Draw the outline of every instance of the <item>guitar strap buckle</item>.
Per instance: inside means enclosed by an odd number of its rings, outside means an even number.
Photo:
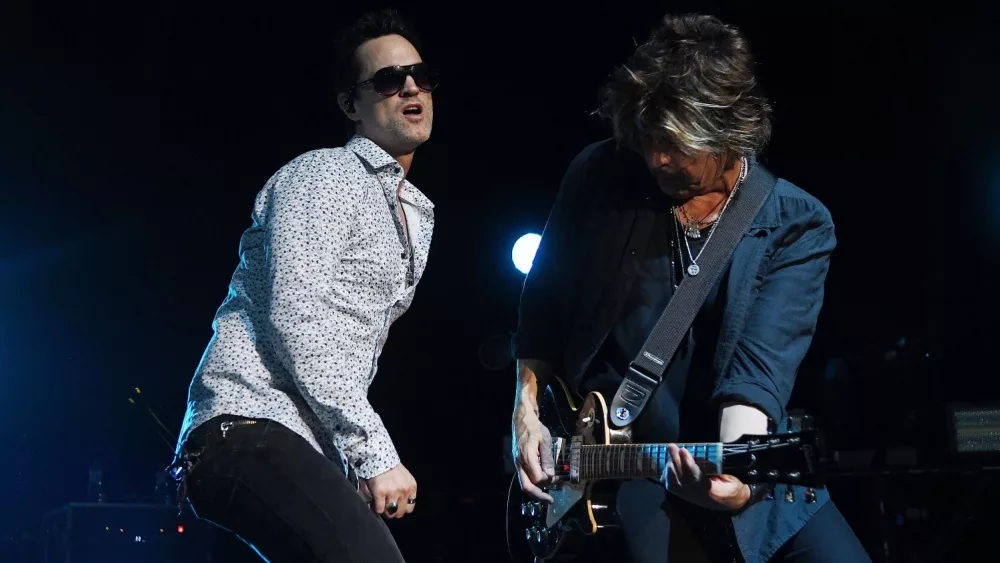
[[[662,379],[655,374],[651,374],[633,362],[629,366],[624,378],[615,395],[610,406],[610,416],[611,424],[617,428],[621,428],[632,423],[639,414]]]

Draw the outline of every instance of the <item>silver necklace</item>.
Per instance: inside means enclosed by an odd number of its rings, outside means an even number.
[[[708,223],[703,219],[695,221],[688,213],[682,204],[678,209],[684,217],[686,225],[682,225],[686,236],[692,239],[701,239],[701,229],[703,225],[713,224],[718,221],[721,214],[712,222]],[[743,182],[746,176],[748,168],[747,162],[745,157],[741,157],[741,171],[733,189],[734,190]],[[705,215],[705,219],[712,214],[725,200],[721,200],[716,206]]]
[[[701,228],[703,223],[705,223],[704,219],[696,221],[686,211],[682,205],[679,209],[684,218],[687,225],[684,230],[687,237],[693,239],[697,239],[701,238]],[[721,200],[705,217],[709,216],[722,204],[724,200]]]
[[[686,269],[689,276],[697,276],[700,272],[700,266],[698,266],[697,261],[709,243],[712,236],[722,217],[732,200],[736,192],[746,177],[748,165],[746,158],[742,156],[741,161],[741,172],[723,207],[720,211],[718,216],[713,223],[705,241],[697,255],[693,255],[687,235],[683,237],[680,234],[680,222],[674,211],[674,207],[672,207],[671,212],[675,220],[674,222],[677,233],[678,239],[683,238],[691,262]]]

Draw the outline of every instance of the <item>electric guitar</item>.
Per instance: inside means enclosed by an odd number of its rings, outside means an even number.
[[[670,458],[666,444],[632,444],[630,427],[618,429],[608,423],[608,404],[601,393],[591,392],[577,405],[563,380],[557,379],[546,391],[539,409],[542,422],[550,430],[555,471],[554,484],[544,489],[555,500],[551,505],[523,493],[515,475],[510,486],[507,507],[507,542],[513,562],[571,561],[581,553],[598,547],[588,538],[603,530],[617,530],[619,526],[615,504],[617,489],[622,480],[636,478],[660,478]],[[744,435],[737,442],[721,443],[676,444],[689,451],[705,474],[731,474],[748,484],[761,483],[800,485],[807,487],[804,499],[809,502],[815,488],[824,488],[821,469],[825,458],[819,433],[812,429],[792,433],[752,436]]]

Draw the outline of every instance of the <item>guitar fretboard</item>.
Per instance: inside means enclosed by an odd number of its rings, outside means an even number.
[[[670,455],[666,444],[626,444],[612,445],[585,445],[581,447],[580,464],[581,479],[619,479],[637,477],[661,477],[670,459]],[[677,446],[687,450],[701,469],[708,474],[722,474],[723,443],[676,444]]]

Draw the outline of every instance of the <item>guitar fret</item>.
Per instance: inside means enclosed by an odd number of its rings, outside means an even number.
[[[640,477],[660,477],[671,462],[668,444],[606,444],[604,445],[586,445],[581,452],[580,463],[581,472],[589,479],[606,479]],[[715,443],[678,443],[678,447],[687,450],[701,469],[708,474],[717,474],[721,469],[721,462],[719,445]]]

